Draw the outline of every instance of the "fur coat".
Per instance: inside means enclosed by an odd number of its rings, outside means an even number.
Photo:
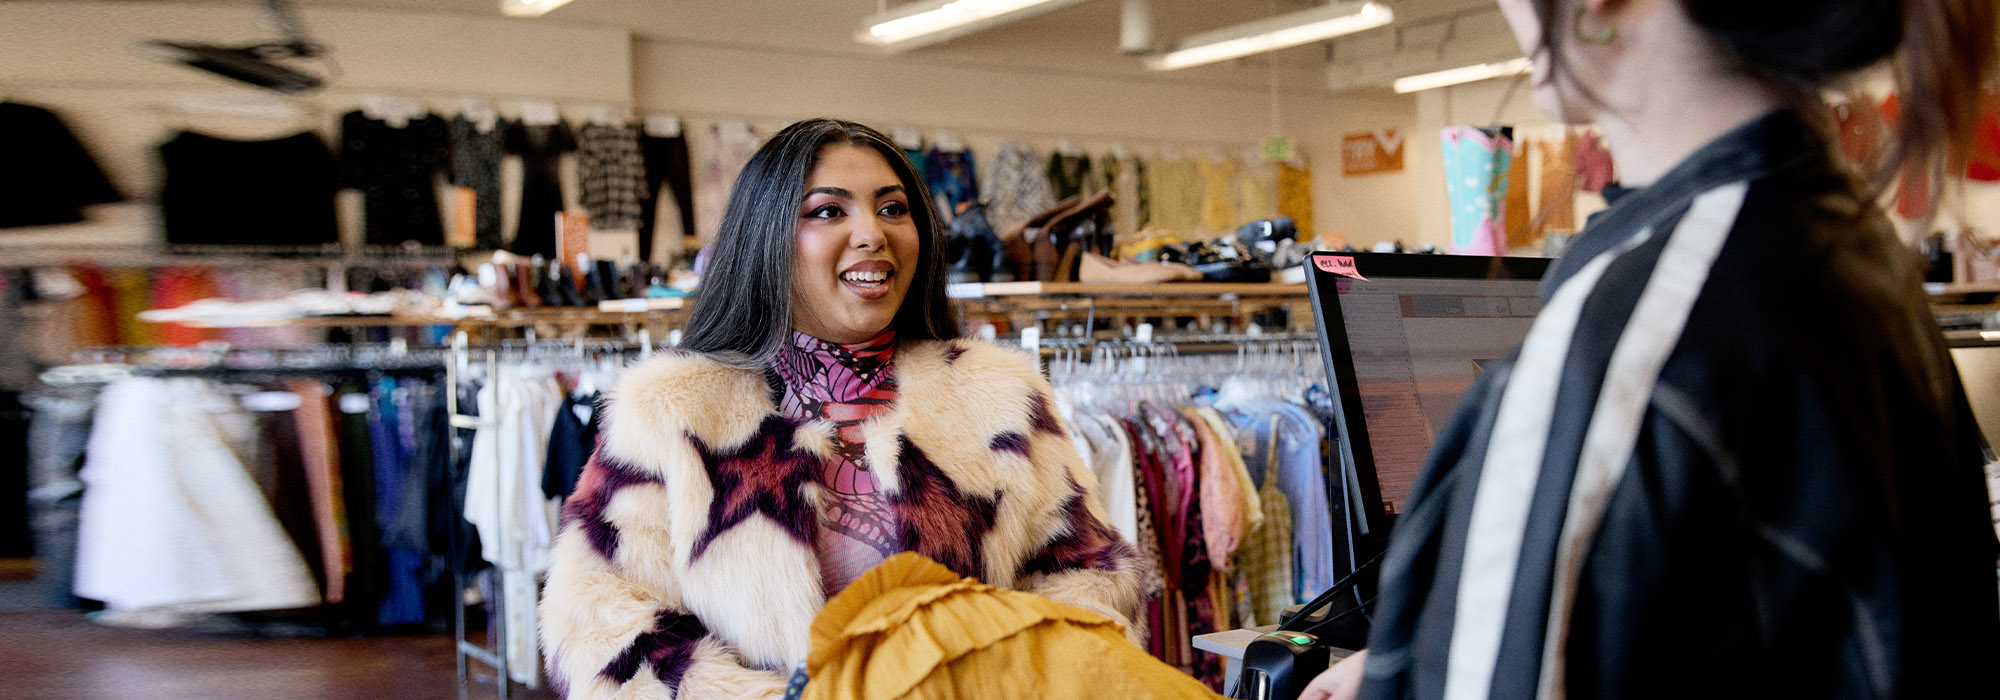
[[[824,421],[797,423],[778,414],[764,373],[733,369],[693,354],[672,354],[632,367],[608,397],[602,441],[567,505],[539,613],[551,684],[568,699],[632,699],[777,697],[791,669],[808,656],[812,621],[826,601],[814,548],[820,487],[813,478],[835,454],[832,425]],[[895,515],[905,548],[988,584],[1031,592],[1108,617],[1136,638],[1141,574],[1134,550],[1109,527],[1091,490],[1094,483],[1054,410],[1050,389],[1031,358],[1012,350],[970,340],[904,342],[894,359],[901,397],[864,427],[865,457]]]

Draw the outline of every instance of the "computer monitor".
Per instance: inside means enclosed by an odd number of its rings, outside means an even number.
[[[1947,333],[1948,345],[1984,443],[1988,460],[1992,461],[2000,449],[2000,331],[1966,331]]]
[[[1542,303],[1537,289],[1551,259],[1402,254],[1332,253],[1315,253],[1304,264],[1335,413],[1340,471],[1329,487],[1336,514],[1345,514],[1352,529],[1350,551],[1357,562],[1367,560],[1386,542],[1387,529],[1413,485],[1436,438],[1487,361],[1509,355],[1522,344]]]

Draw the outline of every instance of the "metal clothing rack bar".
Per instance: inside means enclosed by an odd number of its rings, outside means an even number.
[[[467,639],[465,593],[468,582],[462,572],[454,572],[454,650],[460,699],[466,699],[472,684],[469,661],[481,663],[495,671],[494,687],[499,700],[509,699],[512,682],[507,654],[507,613],[504,593],[496,578],[495,594],[486,599],[491,611],[488,635],[496,644],[491,649]],[[591,352],[619,352],[637,350],[642,357],[650,357],[653,351],[651,330],[639,329],[636,341],[573,338],[514,341],[503,340],[483,344],[485,374],[497,397],[501,356],[505,354],[526,359],[576,357]],[[471,367],[472,351],[469,333],[462,330],[454,334],[445,368],[449,390],[447,394],[448,423],[452,429],[479,430],[496,426],[492,417],[467,415],[461,410],[457,387]],[[447,443],[452,464],[458,463],[460,446],[454,434]],[[512,527],[508,507],[499,509],[499,529],[505,531]],[[524,686],[533,689],[541,688],[539,670]],[[470,543],[456,543],[454,551],[461,551]]]
[[[495,595],[487,596],[486,602],[491,612],[488,636],[495,641],[495,648],[489,649],[467,639],[465,591],[468,585],[463,570],[455,570],[454,575],[453,607],[454,652],[459,697],[463,700],[468,697],[471,680],[468,659],[482,663],[494,670],[497,698],[505,700],[510,696],[511,682],[506,655],[506,634],[504,592],[498,583],[493,587]],[[479,430],[493,427],[491,417],[465,415],[461,410],[458,387],[470,365],[470,349],[467,332],[461,331],[454,335],[450,361],[446,363],[448,420],[452,430],[463,429]],[[484,360],[488,381],[497,381],[499,376],[499,351],[488,347]],[[456,434],[446,436],[448,452],[452,464],[458,464],[460,445]],[[463,528],[452,528],[453,551],[464,551],[471,543],[457,541]],[[508,529],[508,510],[503,507],[499,512],[501,530]]]

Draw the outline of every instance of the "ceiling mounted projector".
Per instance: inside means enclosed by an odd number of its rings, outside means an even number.
[[[321,88],[325,82],[322,77],[301,71],[281,62],[287,59],[314,58],[325,54],[325,47],[310,41],[304,36],[296,17],[285,0],[265,0],[264,4],[273,22],[284,36],[284,41],[237,47],[231,47],[189,42],[157,40],[147,42],[147,46],[169,59],[253,86],[288,94],[307,93]]]

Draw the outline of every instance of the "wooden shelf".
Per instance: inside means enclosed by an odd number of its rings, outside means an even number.
[[[532,325],[541,323],[590,325],[641,322],[656,317],[676,315],[686,306],[684,299],[653,299],[647,308],[640,310],[569,307],[518,309],[460,317],[434,316],[335,316],[225,321],[162,321],[158,323],[176,323],[195,328],[270,328],[293,327],[334,328],[351,327],[400,327],[443,326],[466,327],[493,326],[503,327]]]

